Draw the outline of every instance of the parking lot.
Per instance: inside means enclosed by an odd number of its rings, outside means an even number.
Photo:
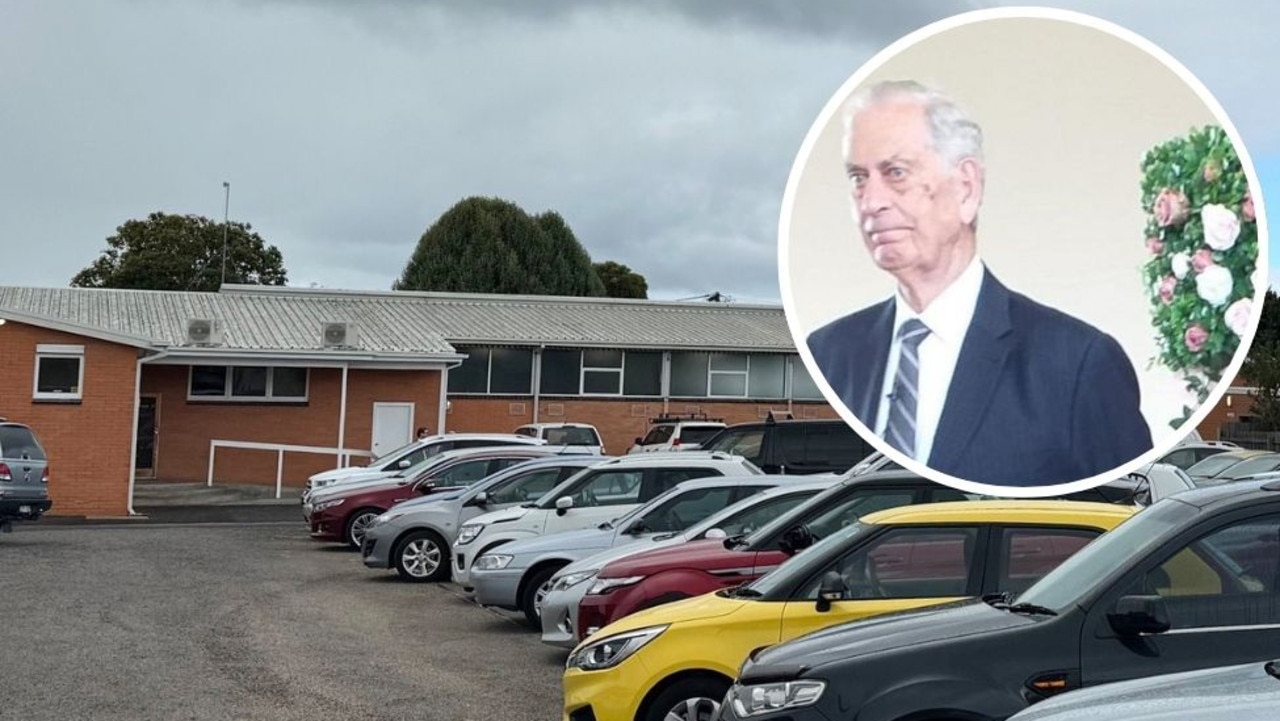
[[[102,527],[23,524],[0,541],[0,719],[306,719],[438,719],[444,721],[559,718],[564,653],[542,645],[537,635],[508,617],[474,606],[451,584],[411,585],[365,568],[353,551],[312,542],[299,522],[287,523]]]

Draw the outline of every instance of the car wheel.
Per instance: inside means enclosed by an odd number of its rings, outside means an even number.
[[[446,580],[450,572],[448,548],[441,537],[433,532],[424,530],[410,533],[399,542],[393,552],[393,556],[396,569],[402,579],[413,582],[436,582]]]
[[[656,697],[648,708],[644,721],[710,721],[717,717],[720,705],[730,686],[728,681],[707,677],[695,677],[682,680],[669,687]]]
[[[541,611],[542,603],[550,588],[550,580],[562,566],[544,566],[533,573],[525,584],[520,603],[521,608],[529,625],[535,629],[541,630]]]
[[[356,549],[360,549],[366,532],[372,525],[381,511],[377,509],[363,508],[352,513],[346,524],[344,536],[348,545]]]

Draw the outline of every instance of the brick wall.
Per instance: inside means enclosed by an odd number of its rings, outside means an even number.
[[[1220,428],[1225,423],[1239,422],[1242,416],[1248,415],[1252,406],[1253,397],[1245,394],[1235,394],[1227,393],[1196,428],[1204,440],[1220,440]]]
[[[32,426],[49,458],[50,481],[49,492],[54,505],[50,515],[95,516],[127,516],[137,352],[135,348],[9,321],[0,327],[0,416]],[[81,403],[41,402],[32,400],[37,344],[83,345],[84,349],[84,380]]]
[[[142,393],[158,395],[156,478],[167,481],[206,481],[211,439],[333,447],[337,444],[342,371],[328,368],[311,368],[307,403],[298,405],[204,402],[187,402],[188,366],[143,365]],[[437,429],[440,372],[431,371],[350,370],[348,377],[348,398],[345,433],[346,447],[368,450],[372,443],[373,402],[414,402],[414,425]],[[277,468],[276,452],[235,449],[219,449],[215,457],[214,482],[275,484]],[[337,466],[336,456],[296,453],[284,454],[284,485],[299,488],[309,475]]]
[[[592,424],[599,430],[607,452],[621,455],[630,448],[635,437],[645,435],[651,418],[667,413],[701,412],[730,424],[762,420],[772,410],[783,412],[788,410],[787,402],[773,403],[742,401],[691,402],[673,400],[664,405],[662,401],[636,401],[609,399],[553,398],[542,397],[539,401],[539,422],[579,422]],[[533,402],[531,397],[505,397],[499,398],[453,397],[447,419],[447,429],[456,432],[509,432],[520,425],[533,422]],[[840,417],[826,403],[792,403],[791,410],[795,418],[836,418]]]

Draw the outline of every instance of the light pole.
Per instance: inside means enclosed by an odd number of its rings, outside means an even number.
[[[230,189],[230,183],[225,180],[222,184],[224,188],[224,223],[222,261],[222,270],[220,286],[225,284],[227,260],[228,240],[229,197]]]

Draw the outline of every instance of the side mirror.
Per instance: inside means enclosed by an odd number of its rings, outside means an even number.
[[[564,515],[569,509],[573,507],[573,499],[569,496],[562,496],[556,500],[555,505],[557,515]]]
[[[397,467],[401,469],[405,469],[410,467],[411,463],[410,463],[409,459],[402,459],[397,463]]]
[[[437,484],[434,479],[427,479],[418,483],[415,488],[416,492],[422,495],[430,494],[436,490]]]
[[[471,506],[486,506],[489,502],[489,498],[487,492],[481,491],[468,500],[466,505]]]
[[[1114,631],[1121,636],[1135,636],[1143,634],[1157,634],[1167,632],[1171,626],[1166,606],[1163,598],[1157,595],[1136,595],[1121,597],[1107,617]]]
[[[798,525],[792,527],[785,531],[782,537],[779,541],[779,548],[785,553],[789,555],[793,555],[810,546],[814,540],[812,534],[805,525]]]
[[[723,530],[719,528],[711,528],[704,535],[704,539],[722,539],[727,537],[727,533]]]
[[[824,613],[829,611],[833,602],[841,600],[845,597],[847,590],[843,577],[837,571],[828,571],[821,578],[815,609],[817,612]]]
[[[646,518],[639,518],[625,529],[624,533],[628,535],[638,535],[649,531],[650,530],[646,523]]]

